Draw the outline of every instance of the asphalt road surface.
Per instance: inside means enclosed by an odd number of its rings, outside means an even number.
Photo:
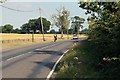
[[[53,42],[40,45],[39,44],[31,46],[24,47],[22,48],[18,48],[5,51],[2,52],[2,60],[0,61],[2,64],[2,78],[47,78],[47,77],[55,64],[57,61],[61,56],[62,55],[69,49],[73,47],[73,44],[74,42],[70,40],[69,41],[57,42]]]

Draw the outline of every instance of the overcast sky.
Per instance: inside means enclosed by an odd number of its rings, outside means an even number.
[[[15,27],[13,28],[20,28],[21,25],[27,22],[28,22],[29,19],[34,19],[39,17],[40,15],[39,10],[37,9],[41,8],[42,10],[42,16],[46,18],[51,21],[52,24],[51,15],[52,17],[52,15],[57,13],[56,9],[59,9],[64,6],[66,9],[70,11],[70,17],[75,16],[76,16],[76,15],[81,17],[87,19],[87,15],[84,14],[85,12],[86,11],[80,8],[79,9],[79,5],[77,1],[64,1],[66,2],[61,1],[57,1],[55,2],[54,0],[50,2],[49,2],[45,0],[47,2],[43,2],[40,0],[38,3],[36,0],[34,1],[28,0],[30,1],[24,0],[27,2],[23,2],[20,0],[21,2],[16,1],[15,3],[15,1],[11,2],[7,2],[3,4],[4,6],[15,9],[20,10],[27,11],[31,10],[29,11],[33,10],[33,12],[23,12],[13,11],[5,8],[1,8],[0,6],[0,17],[2,17],[2,20],[1,19],[0,21],[2,21],[2,22],[0,26],[3,25],[7,24],[11,24]],[[88,27],[87,22],[85,22],[84,26],[85,28]],[[56,27],[55,29],[57,29]]]

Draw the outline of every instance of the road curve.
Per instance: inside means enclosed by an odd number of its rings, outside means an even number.
[[[70,41],[55,42],[55,43],[53,42],[48,44],[38,45],[31,46],[27,47],[19,48],[6,51],[5,51],[1,54],[3,55],[2,59],[1,63],[2,61],[2,78],[45,78],[43,79],[47,78],[48,75],[53,67],[57,61],[61,56],[62,55],[69,49],[73,47],[73,41],[68,40]]]

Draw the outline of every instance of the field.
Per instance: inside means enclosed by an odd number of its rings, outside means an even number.
[[[42,39],[42,37],[43,39],[42,34],[34,34],[34,42],[32,42],[32,34],[1,34],[1,40],[0,38],[2,45],[2,50],[5,50],[17,47],[25,46],[27,44],[28,45],[40,43],[53,42],[54,38],[54,36],[53,38],[54,34],[44,34],[45,40],[47,41],[43,41]],[[57,34],[58,37],[58,41],[62,40],[60,39],[61,34]],[[64,34],[64,39],[63,40],[66,40],[67,39],[67,35]],[[72,37],[72,35],[69,35],[69,39],[73,38]],[[83,35],[82,35],[79,37],[87,37]]]

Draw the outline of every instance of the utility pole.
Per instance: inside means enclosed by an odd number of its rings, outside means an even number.
[[[32,42],[34,42],[34,29],[32,32]]]
[[[34,30],[32,30],[32,42],[34,42]],[[31,21],[30,23],[30,28],[31,26]]]
[[[41,12],[41,8],[39,8],[40,16],[40,22],[41,20],[40,24],[41,22],[42,31],[43,41],[45,41],[44,34],[44,29],[42,19]]]

